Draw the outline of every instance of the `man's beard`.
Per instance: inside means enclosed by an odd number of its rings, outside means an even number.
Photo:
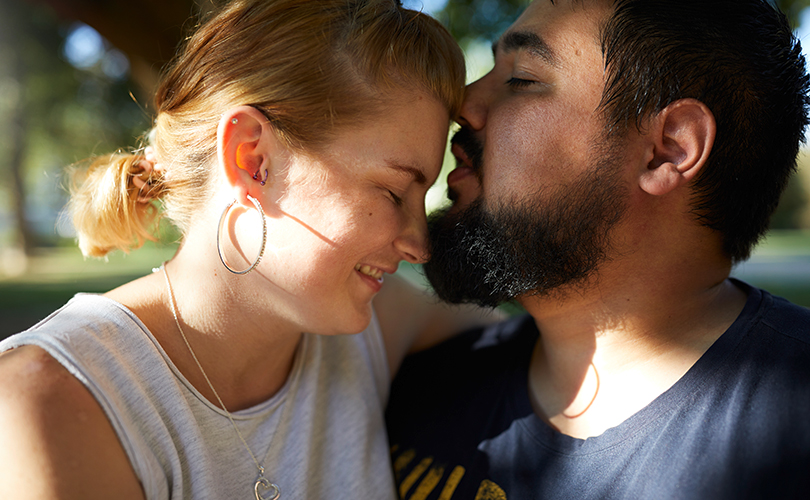
[[[611,230],[624,214],[626,194],[620,183],[620,160],[617,147],[607,138],[603,143],[594,148],[594,157],[599,159],[595,167],[582,174],[570,185],[552,192],[542,191],[526,197],[520,201],[488,208],[480,197],[459,213],[449,213],[449,208],[430,216],[428,223],[432,252],[430,261],[424,265],[425,274],[439,297],[451,303],[472,303],[493,307],[523,295],[547,295],[565,285],[585,283],[607,258]]]

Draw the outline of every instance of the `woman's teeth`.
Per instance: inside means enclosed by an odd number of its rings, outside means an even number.
[[[384,273],[380,270],[372,267],[368,265],[361,265],[359,264],[355,266],[355,270],[356,270],[375,279],[379,280],[382,279]]]

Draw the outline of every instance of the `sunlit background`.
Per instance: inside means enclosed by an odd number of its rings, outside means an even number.
[[[113,253],[108,263],[83,259],[76,247],[71,223],[61,215],[66,201],[66,166],[90,156],[135,146],[151,121],[150,95],[159,71],[191,24],[184,20],[213,0],[167,0],[159,12],[147,12],[132,5],[141,18],[112,7],[103,12],[64,9],[64,5],[83,2],[0,0],[0,213],[0,337],[26,328],[79,291],[101,292],[144,273],[174,253],[176,234],[167,228],[164,240],[127,255]],[[810,156],[806,150],[801,153],[799,173],[791,183],[773,222],[774,231],[750,261],[734,272],[752,283],[771,289],[805,305],[810,305],[810,212],[807,204],[810,182]],[[527,0],[404,0],[406,6],[433,15],[449,28],[466,52],[469,82],[478,78],[492,66],[491,42],[516,18]],[[780,3],[797,27],[797,36],[810,48],[810,0],[785,0]],[[429,211],[446,203],[444,174],[425,202]],[[446,155],[445,172],[454,166],[451,155]],[[109,5],[120,7],[126,3],[111,1]]]

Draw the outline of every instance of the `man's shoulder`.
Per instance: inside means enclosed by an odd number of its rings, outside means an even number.
[[[473,328],[432,348],[416,354],[447,351],[462,352],[469,352],[475,355],[482,353],[491,353],[514,347],[515,343],[528,340],[533,343],[536,339],[538,334],[536,325],[531,315],[523,313],[498,322]]]
[[[476,327],[438,345],[407,357],[397,377],[403,379],[411,377],[418,373],[430,372],[431,377],[456,374],[470,370],[480,373],[484,371],[490,372],[497,371],[505,366],[513,366],[515,356],[525,353],[528,346],[532,348],[538,336],[536,325],[530,315],[524,314],[503,321],[482,327]]]
[[[474,407],[481,401],[492,403],[493,399],[498,399],[511,389],[517,372],[526,372],[533,347],[538,335],[535,323],[529,315],[515,317],[485,327],[472,329],[434,347],[407,357],[392,383],[391,392],[388,408],[389,414],[400,417],[407,415],[408,421],[423,418],[433,420],[435,415],[463,415],[468,407]]]
[[[525,315],[481,328],[471,330],[430,349],[410,356],[406,359],[393,382],[387,412],[391,429],[424,429],[428,425],[438,434],[456,431],[458,426],[468,426],[468,435],[475,435],[482,426],[491,425],[484,422],[487,418],[480,408],[505,408],[515,391],[523,391],[532,350],[538,335],[532,316]],[[480,419],[471,417],[479,414]]]
[[[418,489],[435,488],[434,495],[440,491],[455,491],[453,498],[473,498],[479,487],[500,489],[489,480],[486,456],[477,450],[480,444],[506,432],[515,421],[530,414],[532,409],[527,405],[527,372],[533,348],[539,335],[532,316],[525,315],[511,318],[502,322],[466,332],[435,347],[408,357],[393,383],[386,416],[395,474],[400,491],[404,492],[412,486]],[[428,488],[426,481],[418,487],[411,484],[429,466],[426,477],[436,477]]]
[[[784,336],[800,342],[810,348],[810,309],[793,303],[781,297],[775,296],[763,290],[763,295],[772,303],[763,316],[762,320],[762,324],[768,327],[777,333]]]

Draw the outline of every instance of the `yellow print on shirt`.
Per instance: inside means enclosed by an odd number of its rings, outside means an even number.
[[[453,497],[454,492],[466,472],[464,467],[456,466],[445,475],[446,468],[444,465],[434,464],[432,457],[426,457],[422,459],[408,469],[416,457],[416,451],[411,448],[398,454],[398,446],[394,445],[391,450],[395,479],[398,486],[399,497],[403,500],[424,500],[433,492],[440,488],[440,492],[437,500],[467,500]],[[473,500],[507,500],[505,492],[496,483],[485,479],[481,483]]]

